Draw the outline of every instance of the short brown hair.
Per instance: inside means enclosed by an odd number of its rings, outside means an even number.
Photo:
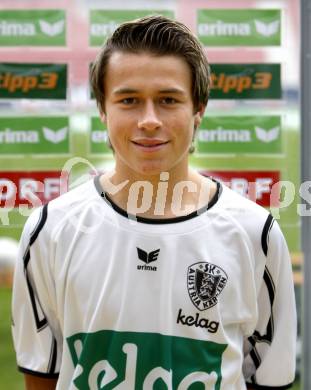
[[[108,62],[113,52],[117,51],[134,53],[147,52],[157,55],[175,55],[185,59],[191,69],[192,79],[192,98],[195,111],[198,110],[201,104],[205,106],[207,104],[210,90],[210,68],[202,47],[198,40],[190,30],[183,24],[165,17],[156,15],[157,16],[149,16],[121,24],[114,32],[101,49],[91,69],[91,84],[99,109],[103,112],[105,111],[104,106],[105,98],[104,83]]]

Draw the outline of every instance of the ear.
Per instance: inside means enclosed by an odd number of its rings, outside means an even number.
[[[194,119],[194,123],[196,128],[199,127],[199,126],[204,115],[205,110],[206,106],[201,104],[199,107],[198,111],[195,114]]]

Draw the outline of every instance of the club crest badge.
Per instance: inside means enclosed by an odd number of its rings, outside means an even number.
[[[192,302],[196,307],[198,309],[202,311],[210,308],[216,305],[218,302],[217,298],[224,288],[227,282],[228,277],[224,270],[218,266],[207,262],[198,262],[188,267],[187,280],[188,293]]]

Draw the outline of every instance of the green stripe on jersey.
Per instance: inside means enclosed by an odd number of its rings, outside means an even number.
[[[67,338],[67,341],[76,373],[74,383],[77,389],[103,389],[107,390],[114,389],[143,390],[147,389],[160,390],[164,388],[180,390],[198,390],[202,389],[219,390],[222,378],[221,369],[222,355],[227,345],[213,342],[173,336],[166,336],[154,333],[120,332],[104,330],[92,333],[79,333]]]

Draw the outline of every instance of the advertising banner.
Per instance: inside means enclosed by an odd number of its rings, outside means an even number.
[[[67,64],[53,64],[31,63],[19,64],[21,63],[0,63],[0,99],[14,99],[19,98],[38,99],[66,99],[67,83]]]
[[[0,117],[0,155],[21,154],[67,154],[70,152],[69,147],[69,121],[67,117]]]
[[[62,193],[67,192],[67,177],[65,174],[62,179],[61,171],[49,171],[27,172],[20,171],[10,172],[1,171],[0,174],[0,207],[4,209],[12,209],[21,206],[30,207],[38,207],[57,197]]]
[[[275,9],[232,9],[224,8],[222,9],[201,9],[197,11],[197,33],[200,40],[205,46],[280,46],[281,42],[281,10]]]
[[[111,10],[96,9],[90,10],[89,21],[90,19],[89,32],[89,38],[90,46],[101,46],[114,31],[121,23],[142,17],[149,15],[161,15],[166,16],[172,18],[174,17],[174,12],[167,10],[152,10],[148,9],[140,10]]]
[[[211,99],[281,99],[281,68],[280,64],[266,64],[211,64],[212,78],[212,82]]]
[[[106,125],[102,123],[100,119],[97,117],[92,117],[91,120],[91,129],[89,143],[90,146],[89,151],[92,154],[112,154],[112,150],[107,146],[108,136],[107,129]]]
[[[0,46],[66,46],[66,20],[65,11],[57,9],[47,10],[30,9],[28,10],[0,10]]]
[[[209,171],[201,171],[202,175],[210,176],[223,182],[233,190],[242,195],[254,201],[264,207],[279,207],[279,191],[280,171]]]
[[[282,150],[281,116],[224,116],[220,117],[209,116],[204,118],[201,124],[196,138],[197,142],[197,149],[198,153],[204,153],[211,154],[215,153],[228,154],[279,154]]]

